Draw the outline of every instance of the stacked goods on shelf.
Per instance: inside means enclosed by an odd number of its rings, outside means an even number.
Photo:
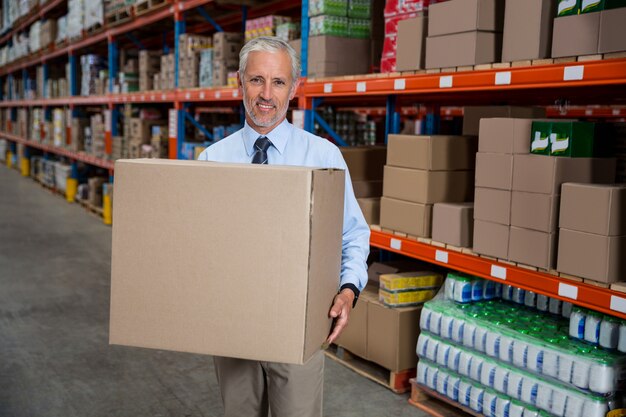
[[[389,135],[388,144],[387,163],[384,170],[383,195],[381,202],[381,227],[419,237],[430,238],[433,204],[442,202],[459,203],[471,201],[473,193],[473,182],[477,141],[474,136],[431,136],[409,135]]]
[[[594,345],[607,349],[616,350],[626,353],[626,321],[594,311],[578,307],[574,307],[569,320],[569,336],[573,338],[583,340]]]
[[[7,152],[9,148],[8,146],[8,142],[4,139],[0,139],[0,161],[6,161]]]
[[[378,224],[380,220],[380,198],[382,194],[382,189],[384,166],[387,155],[387,149],[382,146],[371,146],[367,147],[340,147],[341,152],[349,171],[354,192],[366,220],[368,224]]]
[[[75,152],[84,151],[85,149],[85,131],[90,123],[90,119],[83,117],[71,117],[70,122],[71,123],[70,128],[71,135],[69,139],[70,139],[70,149]]]
[[[57,21],[54,19],[48,19],[42,22],[40,30],[40,45],[42,49],[47,49],[48,47],[56,42],[58,33],[57,30]]]
[[[269,15],[258,18],[246,20],[245,39],[246,42],[257,37],[268,36],[275,36],[277,27],[282,24],[290,22],[292,18],[281,16],[273,15]]]
[[[160,62],[160,72],[153,75],[153,89],[158,90],[167,90],[174,89],[175,87],[174,71],[175,71],[175,53],[170,53],[161,55]]]
[[[233,72],[238,70],[239,62],[239,53],[243,44],[243,37],[241,33],[231,32],[218,32],[213,35],[213,52],[212,56],[206,54],[205,61],[212,61],[212,86],[224,86],[228,85],[229,73]],[[206,70],[200,70],[204,74],[210,71]],[[236,87],[236,85],[230,85],[230,87]]]
[[[502,33],[504,17],[504,3],[500,0],[451,0],[433,5],[429,8],[428,35],[426,42],[426,57],[425,62],[426,68],[441,68],[473,65],[499,62],[502,48]]]
[[[384,274],[380,276],[378,296],[379,294],[379,300],[385,307],[396,308],[420,305],[434,297],[439,289],[443,280],[442,274],[430,271],[419,271],[417,272],[409,272],[390,274]]]
[[[535,107],[501,106],[465,106],[463,109],[463,118],[462,135],[479,136],[480,120],[484,118],[542,118],[546,117],[546,113],[545,108]]]
[[[468,248],[472,246],[473,238],[473,233],[474,203],[436,203],[433,205],[432,222],[432,240],[459,248]]]
[[[80,82],[80,94],[83,96],[95,95],[102,92],[102,83],[100,80],[104,79],[103,74],[100,72],[106,68],[105,61],[101,56],[92,54],[80,56],[80,71],[81,75]]]
[[[138,55],[139,83],[139,91],[147,91],[152,90],[154,86],[153,82],[155,74],[158,74],[160,67],[160,61],[161,51],[140,50]]]
[[[83,21],[84,25],[83,26],[85,30],[102,27],[104,24],[104,0],[89,0],[83,2]]]
[[[205,50],[200,51],[199,68],[199,73],[198,77],[199,87],[211,87],[213,84],[213,56],[214,52],[213,48],[203,49]]]
[[[85,152],[99,158],[105,158],[105,133],[104,118],[102,113],[91,115],[89,133],[85,135]]]
[[[300,22],[285,22],[280,24],[276,26],[275,36],[281,39],[286,42],[292,41],[300,38]]]
[[[626,275],[626,230],[626,185],[604,185],[565,183],[562,188],[559,224],[558,270],[568,274],[598,281],[610,283],[623,280]]]
[[[359,114],[354,112],[346,111],[335,111],[329,106],[322,111],[323,119],[328,123],[332,130],[350,146],[365,145],[375,145],[377,137],[377,126],[375,121],[368,120],[366,115]],[[317,123],[315,125],[315,134],[321,136],[327,135],[326,131]]]
[[[129,93],[139,91],[139,68],[138,59],[134,56],[131,57],[125,54],[120,56],[120,70],[114,83],[113,90],[114,93]],[[97,94],[106,94],[109,90],[108,86],[109,80],[107,70],[100,70],[97,82]]]
[[[41,49],[40,41],[41,25],[41,21],[36,21],[30,26],[29,30],[29,34],[28,41],[29,39],[28,47],[30,53],[36,52]]]
[[[81,37],[84,26],[84,6],[85,0],[68,0],[67,5],[68,12],[67,17],[67,39],[70,40]]]
[[[39,142],[42,142],[44,138],[42,138],[42,125],[44,118],[43,109],[39,108],[32,108],[31,111],[31,125],[30,123],[31,128],[29,138],[31,140]]]
[[[589,1],[582,2],[569,0],[565,1],[561,0],[558,5],[557,16],[554,20],[554,29],[552,45],[552,57],[556,58],[626,51],[626,32],[623,23],[626,18],[626,3],[622,0]]]
[[[500,409],[504,415],[520,408],[530,409],[535,416],[541,411],[564,417],[603,416],[622,399],[616,392],[622,387],[626,363],[623,356],[568,338],[570,323],[566,318],[546,313],[552,300],[542,299],[543,312],[495,299],[489,299],[462,304],[440,296],[424,305],[420,321],[421,332],[416,350],[420,360],[418,367],[418,382],[484,415],[493,415],[491,411]],[[473,281],[455,280],[451,283],[446,280],[446,294],[465,294],[465,301],[472,299]],[[507,291],[502,288],[503,298]]]
[[[103,197],[103,186],[106,182],[106,179],[102,177],[92,177],[87,180],[88,188],[88,202],[91,206],[96,207],[102,207]]]
[[[551,57],[551,46],[553,22],[556,12],[556,0],[530,0],[524,1],[506,0],[503,35],[502,56],[502,62],[522,60],[542,59]]]
[[[427,33],[428,21],[426,16],[417,16],[412,18],[402,20],[397,23],[397,36],[395,56],[395,68],[389,63],[385,64],[384,70],[407,71],[425,69],[425,41]]]
[[[168,133],[167,128],[167,123],[162,119],[161,114],[158,110],[150,109],[143,109],[139,111],[138,117],[130,117],[130,128],[128,144],[129,148],[129,158],[157,157],[162,157],[164,150],[164,142],[166,142]]]
[[[59,18],[56,23],[56,32],[55,43],[58,44],[63,43],[67,38],[67,21],[68,23],[67,15],[66,15]]]
[[[199,75],[200,53],[204,50],[211,48],[212,44],[212,37],[188,34],[184,34],[179,36],[179,77],[178,88],[193,88],[199,86]]]

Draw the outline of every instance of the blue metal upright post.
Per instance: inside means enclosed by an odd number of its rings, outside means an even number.
[[[387,98],[386,108],[385,127],[385,144],[387,143],[387,139],[389,134],[397,134],[400,130],[400,119],[399,114],[396,110],[396,105],[397,95],[389,95]]]
[[[22,99],[26,99],[26,96],[28,88],[28,71],[24,68],[21,73],[22,73],[22,79],[23,95]]]
[[[426,115],[425,121],[424,134],[429,135],[439,134],[440,122],[440,113],[441,111],[440,106],[436,105],[434,106],[430,106]]]
[[[301,23],[301,49],[300,53],[301,59],[301,77],[307,77],[308,73],[308,51],[309,29],[309,0],[302,0]]]
[[[74,53],[70,52],[69,58],[70,70],[70,96],[79,96],[78,77],[78,72],[77,59]]]
[[[109,94],[114,92],[113,85],[114,87],[114,82],[118,75],[119,52],[117,42],[113,37],[109,37],[108,42],[108,56],[109,78]]]
[[[179,159],[183,159],[183,155],[182,150],[185,137],[185,121],[186,117],[187,109],[189,105],[188,103],[181,103],[181,108],[177,112],[177,157]]]
[[[186,30],[185,17],[183,13],[177,12],[175,15],[175,37],[174,41],[175,57],[175,63],[174,61],[175,71],[174,77],[175,83],[175,88],[178,88],[179,84],[179,70],[180,44],[179,39],[180,35],[184,34]],[[176,103],[177,114],[176,137],[177,158],[182,160],[182,151],[185,134],[185,121],[188,104],[186,103]]]

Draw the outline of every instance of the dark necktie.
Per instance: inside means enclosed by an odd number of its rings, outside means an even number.
[[[270,140],[267,137],[261,136],[255,141],[254,147],[255,151],[252,158],[252,164],[267,164],[268,160],[267,151],[272,144]]]

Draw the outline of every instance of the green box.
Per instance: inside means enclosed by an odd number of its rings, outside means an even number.
[[[585,122],[552,122],[552,131],[550,139],[550,155],[555,156],[578,157],[592,157],[597,156],[595,143],[596,131],[596,127],[595,123]]]
[[[348,9],[348,0],[311,0],[309,3],[309,17],[324,15],[343,17],[347,17]]]
[[[371,19],[371,0],[350,0],[348,6],[348,17],[356,19]]]
[[[534,154],[546,155],[550,155],[550,136],[552,132],[552,122],[546,121],[533,121],[531,129],[531,147],[530,152]]]
[[[604,0],[604,10],[614,9],[617,8],[626,7],[626,0]]]
[[[557,11],[557,17],[579,14],[581,9],[581,0],[558,0]]]
[[[605,0],[581,0],[580,11],[581,13],[585,13],[598,12],[605,9]]]

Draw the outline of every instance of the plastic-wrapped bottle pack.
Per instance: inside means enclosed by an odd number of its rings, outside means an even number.
[[[600,346],[607,349],[616,349],[622,352],[626,352],[626,321],[610,316],[604,314],[575,306],[570,317],[569,328],[569,336],[578,339]]]

